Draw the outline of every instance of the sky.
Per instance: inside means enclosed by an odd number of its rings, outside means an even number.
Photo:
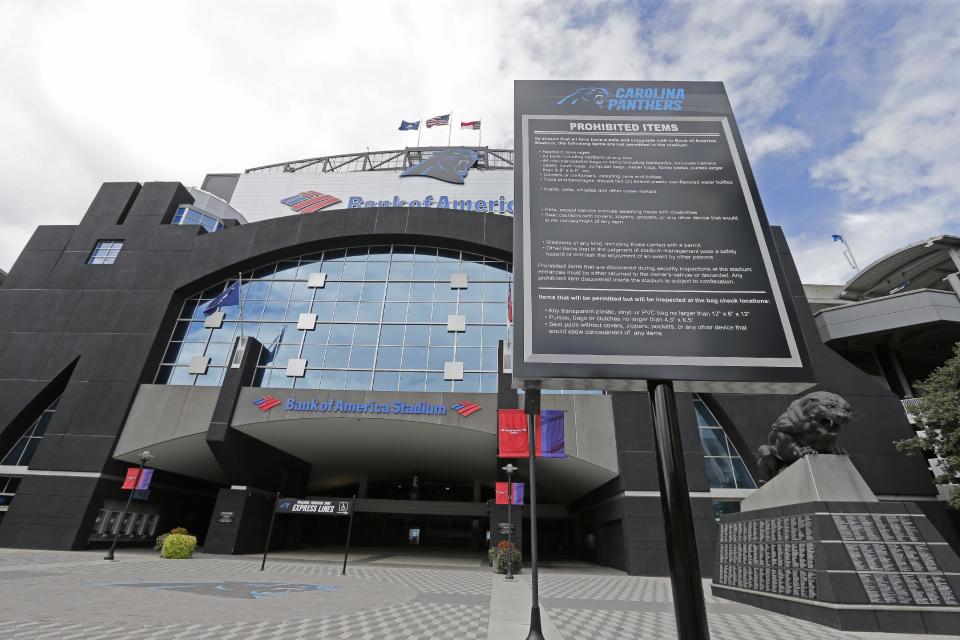
[[[318,0],[145,1],[0,0],[0,269],[9,270],[35,228],[43,224],[77,224],[102,181],[172,180],[198,186],[206,173],[229,172],[291,159],[415,145],[415,134],[396,131],[400,122],[453,112],[452,121],[483,119],[483,145],[512,148],[512,81],[518,79],[724,81],[732,103],[770,222],[784,227],[804,282],[840,284],[853,274],[830,235],[843,233],[861,267],[906,243],[945,233],[960,234],[960,0],[842,2],[837,0],[654,2],[553,0],[549,2],[495,1],[322,2]],[[446,144],[448,130],[437,128],[423,132],[422,145]],[[453,129],[452,144],[476,144],[476,133]]]

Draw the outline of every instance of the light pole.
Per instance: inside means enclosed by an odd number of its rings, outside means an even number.
[[[511,511],[513,499],[512,474],[520,469],[509,463],[501,469],[507,473],[508,479],[508,500],[507,504],[508,508],[508,556],[507,571],[505,579],[510,580],[514,579],[512,564],[513,553],[512,550],[512,520]]]
[[[130,490],[126,504],[118,520],[115,534],[110,547],[104,559],[110,561],[114,561],[114,551],[118,542],[122,526],[131,503],[134,491],[136,491],[136,484]],[[137,475],[137,483],[139,483],[146,462],[154,457],[147,449],[140,453],[140,463]]]

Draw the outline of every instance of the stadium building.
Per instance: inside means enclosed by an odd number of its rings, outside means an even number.
[[[76,225],[38,227],[0,287],[0,546],[75,550],[106,544],[118,530],[124,544],[143,544],[176,525],[197,533],[209,553],[248,553],[262,550],[275,494],[358,497],[353,544],[366,547],[476,550],[479,559],[497,538],[504,508],[491,504],[503,461],[496,458],[496,409],[523,406],[510,381],[508,348],[514,182],[512,150],[455,147],[410,149],[313,158],[206,177],[200,189],[164,182],[104,184]],[[802,286],[782,231],[774,229],[776,248],[797,307],[818,387],[849,400],[855,413],[839,440],[880,499],[915,500],[949,541],[957,540],[925,460],[898,454],[893,443],[913,433],[907,410],[915,380],[943,361],[960,334],[957,238],[943,237],[910,246],[867,267],[841,289]],[[666,575],[667,569],[649,401],[644,393],[568,393],[544,395],[544,408],[564,410],[566,457],[538,463],[543,557],[584,559],[637,574]],[[679,394],[680,418],[702,569],[711,574],[717,514],[734,510],[758,485],[753,453],[792,398],[785,396]],[[321,547],[344,542],[345,521],[284,515],[278,519],[277,548]],[[124,519],[121,481],[146,449],[155,472],[149,491],[139,493]]]

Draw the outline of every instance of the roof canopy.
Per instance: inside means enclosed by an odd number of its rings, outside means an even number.
[[[910,244],[878,259],[857,273],[844,287],[840,297],[849,300],[864,300],[887,295],[891,293],[922,289],[948,289],[949,285],[944,280],[945,276],[958,272],[958,265],[954,263],[950,253],[952,249],[960,251],[960,237],[949,235],[941,235]]]

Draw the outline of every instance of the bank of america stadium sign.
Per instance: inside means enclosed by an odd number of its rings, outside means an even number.
[[[404,200],[398,195],[393,195],[392,199],[370,199],[360,195],[348,196],[345,208],[410,207],[439,208],[475,212],[514,215],[514,200],[503,193],[493,198],[475,199],[428,194],[421,199]],[[311,191],[301,193],[282,199],[281,203],[298,213],[312,213],[343,202],[336,196]]]
[[[380,414],[439,415],[447,415],[448,407],[442,404],[435,404],[423,402],[409,403],[397,400],[390,402],[351,402],[340,399],[330,399],[321,401],[316,399],[306,400],[299,400],[295,398],[289,398],[284,402],[269,396],[265,396],[253,401],[254,405],[264,412],[282,405],[284,411],[292,412],[342,413],[361,414]],[[480,410],[479,406],[471,403],[461,402],[453,405],[452,409],[459,414],[466,417]]]

